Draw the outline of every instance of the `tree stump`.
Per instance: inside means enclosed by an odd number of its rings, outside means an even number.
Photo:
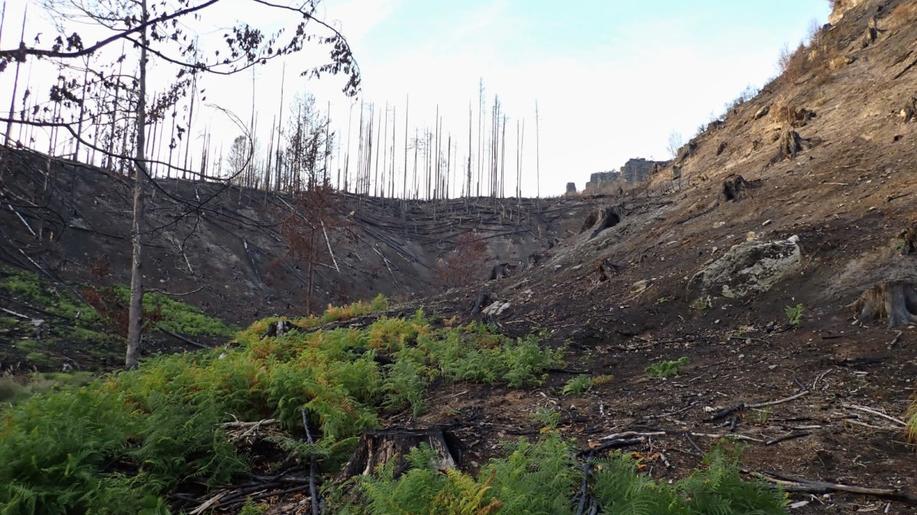
[[[264,337],[278,337],[282,336],[286,333],[294,329],[295,327],[293,323],[287,320],[279,320],[269,325]]]
[[[748,196],[747,191],[755,187],[753,183],[748,181],[740,175],[731,175],[723,181],[723,192],[724,196],[727,201],[738,201]]]
[[[607,207],[600,210],[592,212],[586,219],[580,232],[580,234],[592,228],[593,230],[589,239],[593,239],[600,233],[606,229],[616,226],[622,219],[617,207]]]
[[[389,463],[394,463],[394,473],[396,477],[406,471],[408,467],[405,457],[411,450],[425,443],[433,449],[436,455],[433,465],[436,469],[445,470],[455,468],[461,463],[462,453],[462,445],[459,439],[449,431],[442,428],[419,429],[393,428],[384,430],[364,433],[351,458],[342,470],[340,480],[359,475],[369,475],[381,467]]]
[[[777,162],[787,158],[794,158],[804,150],[804,144],[805,140],[794,130],[788,130],[781,135],[780,143],[780,147],[777,155],[773,162]]]
[[[856,302],[854,306],[860,320],[876,320],[887,319],[889,328],[898,327],[917,323],[917,286],[907,283],[895,281],[885,282],[874,286],[865,291]]]

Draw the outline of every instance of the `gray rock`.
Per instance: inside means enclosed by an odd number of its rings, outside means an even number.
[[[733,246],[723,256],[708,264],[693,276],[689,282],[689,289],[730,298],[743,298],[752,294],[766,292],[778,282],[801,267],[801,250],[798,244],[798,236],[785,240],[765,242],[750,241]]]

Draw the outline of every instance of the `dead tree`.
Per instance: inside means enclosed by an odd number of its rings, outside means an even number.
[[[217,50],[211,58],[201,58],[202,50],[193,35],[186,34],[184,20],[204,15],[221,0],[203,0],[195,5],[189,0],[170,0],[149,4],[146,0],[130,3],[74,0],[65,6],[77,14],[80,22],[91,21],[95,32],[105,32],[104,36],[94,42],[83,41],[79,33],[71,31],[73,21],[62,8],[52,11],[61,30],[57,37],[45,37],[40,40],[52,42],[50,47],[30,46],[22,42],[15,48],[0,50],[0,69],[29,60],[50,59],[61,67],[77,59],[111,61],[113,49],[120,43],[136,53],[127,58],[137,63],[138,77],[129,99],[133,134],[132,148],[127,145],[127,130],[124,134],[122,152],[116,155],[109,149],[110,156],[130,164],[133,178],[133,199],[131,236],[132,254],[129,334],[125,362],[128,367],[137,365],[142,329],[142,236],[144,229],[144,196],[149,186],[165,193],[152,178],[151,165],[165,165],[149,157],[145,149],[147,123],[159,115],[159,109],[166,108],[186,96],[189,88],[195,93],[199,74],[231,75],[302,50],[306,42],[316,40],[306,26],[320,26],[325,33],[317,40],[332,47],[329,62],[304,72],[305,74],[340,73],[350,76],[344,91],[354,95],[359,87],[359,70],[344,36],[336,29],[314,16],[316,6],[311,3],[302,8],[292,7],[256,0],[257,9],[290,11],[294,14],[295,30],[270,34],[244,23],[229,29],[234,37],[223,39],[222,55],[235,55],[235,59],[220,58]],[[58,80],[48,93],[54,106],[52,117],[17,118],[13,112],[0,120],[10,124],[27,124],[65,130],[82,144],[105,153],[83,137],[84,119],[71,111],[91,98],[80,98],[81,86],[78,80]],[[154,106],[147,105],[147,72],[151,57],[178,71],[163,104]],[[187,159],[181,173],[203,178],[203,172],[189,171]],[[189,205],[186,216],[196,212],[194,205]],[[52,134],[50,143],[53,147],[56,134]],[[204,204],[211,199],[200,199]]]

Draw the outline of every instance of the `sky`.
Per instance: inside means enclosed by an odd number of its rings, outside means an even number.
[[[346,99],[339,91],[342,83],[339,79],[308,80],[296,77],[295,70],[306,67],[317,55],[309,52],[288,61],[284,85],[287,99],[297,92],[311,92],[321,107],[331,104],[331,117],[345,154],[348,124],[354,153],[360,102],[377,104],[377,113],[389,102],[397,112],[396,163],[403,163],[405,101],[409,98],[410,132],[432,126],[437,106],[444,120],[443,131],[454,139],[453,161],[465,162],[468,145],[468,109],[472,103],[477,118],[478,86],[483,79],[488,106],[498,93],[507,116],[507,178],[515,171],[516,122],[525,123],[522,164],[525,195],[560,195],[569,180],[581,188],[591,173],[619,168],[629,158],[667,159],[669,134],[677,132],[687,141],[701,125],[723,112],[726,105],[748,87],[760,87],[777,74],[777,60],[782,47],[796,47],[813,24],[825,23],[829,13],[828,0],[641,0],[581,0],[562,2],[539,0],[323,0],[318,12],[346,35],[362,70],[363,86],[359,99]],[[252,79],[249,75],[208,84],[208,101],[248,119],[251,113]],[[278,111],[282,66],[276,63],[256,70],[255,95],[260,127],[267,127]],[[257,14],[245,0],[226,0],[205,17],[205,31],[215,32],[239,19],[269,27],[283,20]],[[205,125],[216,138],[229,142],[239,131],[217,110],[204,108],[197,138]],[[35,0],[8,0],[7,28],[28,1],[41,16]],[[7,110],[10,73],[0,74],[0,109]],[[535,102],[539,105],[538,156],[541,181],[536,181]],[[0,45],[7,49],[19,35],[5,28]],[[30,17],[29,29],[40,29],[42,21]],[[514,180],[507,179],[507,192],[515,188]]]

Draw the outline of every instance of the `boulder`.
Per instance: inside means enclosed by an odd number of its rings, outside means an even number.
[[[732,247],[720,258],[708,264],[693,276],[689,282],[689,289],[706,294],[715,294],[730,298],[742,298],[753,294],[766,292],[774,285],[788,275],[798,270],[802,265],[801,250],[798,244],[798,236],[785,240],[762,242],[754,241],[742,243]]]
[[[482,313],[487,316],[498,317],[511,307],[510,303],[497,300],[482,310]]]

